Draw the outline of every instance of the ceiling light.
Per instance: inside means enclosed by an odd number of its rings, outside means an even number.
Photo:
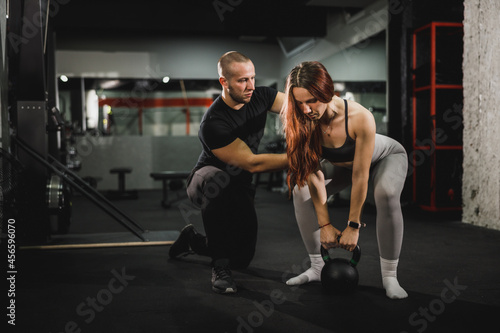
[[[163,76],[162,82],[164,83],[168,83],[170,80],[171,79],[167,76],[165,76],[164,78]]]
[[[101,89],[112,89],[116,88],[122,84],[122,82],[121,81],[117,79],[112,79],[114,80],[107,80],[100,82],[100,85]]]
[[[65,75],[60,75],[60,80],[63,82],[67,82],[68,81],[68,77]]]

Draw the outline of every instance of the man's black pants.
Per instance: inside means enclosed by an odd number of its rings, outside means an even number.
[[[233,180],[227,172],[212,166],[206,166],[192,172],[188,180],[187,192],[190,199],[195,205],[201,209],[203,222],[208,242],[208,249],[213,262],[219,259],[229,259],[230,267],[234,269],[246,268],[254,257],[257,237],[257,217],[254,204],[255,190],[252,184],[241,184]]]

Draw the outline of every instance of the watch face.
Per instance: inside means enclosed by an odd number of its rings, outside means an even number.
[[[361,225],[360,223],[356,223],[356,222],[349,221],[349,224],[348,225],[353,228],[359,229]]]

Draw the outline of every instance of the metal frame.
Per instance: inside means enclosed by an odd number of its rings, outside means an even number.
[[[442,150],[462,150],[462,145],[438,145],[436,142],[436,92],[440,89],[463,89],[463,85],[447,84],[436,84],[436,29],[440,27],[450,27],[463,28],[463,23],[441,22],[433,22],[414,30],[412,35],[413,51],[412,68],[414,72],[417,68],[417,34],[425,30],[430,29],[430,56],[431,60],[430,65],[430,81],[428,85],[416,87],[416,74],[412,75],[413,92],[412,96],[413,130],[412,142],[413,150],[435,150],[430,154],[431,162],[431,180],[430,205],[420,205],[421,209],[433,211],[454,210],[461,210],[461,207],[438,207],[436,204],[436,163],[435,152]],[[430,91],[430,117],[432,122],[431,137],[432,147],[425,145],[417,145],[417,102],[416,94],[423,91]],[[416,154],[413,154],[413,200],[417,202],[417,158]]]

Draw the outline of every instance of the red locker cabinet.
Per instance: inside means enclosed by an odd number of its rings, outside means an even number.
[[[461,188],[462,180],[462,144],[463,122],[462,112],[463,106],[462,69],[463,49],[463,27],[462,23],[432,22],[413,31],[413,72],[412,76],[413,92],[412,101],[413,123],[413,149],[410,159],[410,169],[413,179],[413,199],[422,209],[431,211],[460,210],[462,206]]]

